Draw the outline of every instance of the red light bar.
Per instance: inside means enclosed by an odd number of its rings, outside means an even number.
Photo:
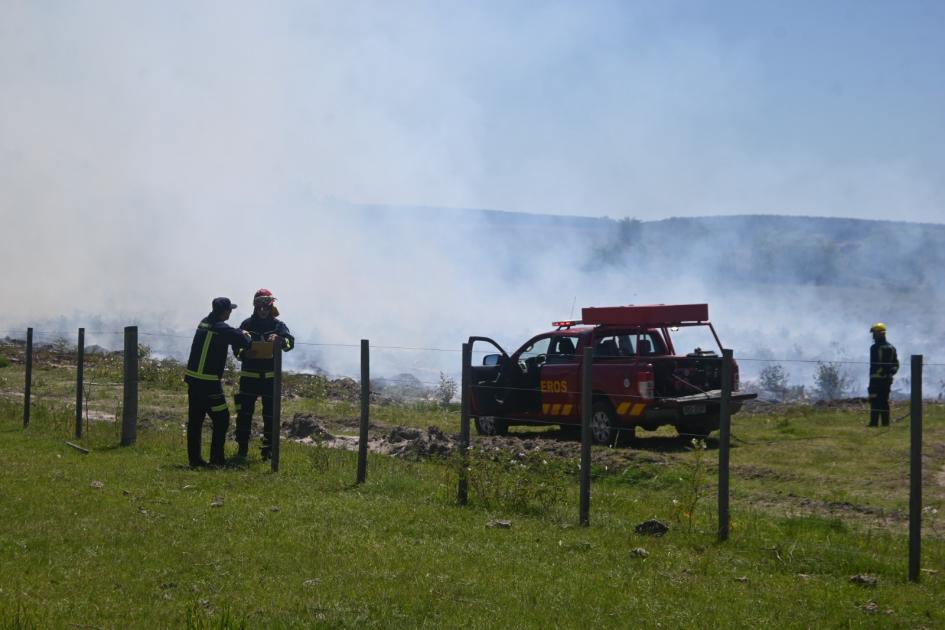
[[[552,326],[561,327],[569,327],[582,324],[582,320],[564,320],[562,321],[556,321],[552,322]]]
[[[588,307],[582,309],[582,319],[585,324],[604,325],[647,326],[659,326],[680,324],[686,322],[708,322],[708,304],[683,304],[681,305],[660,305],[601,307]]]

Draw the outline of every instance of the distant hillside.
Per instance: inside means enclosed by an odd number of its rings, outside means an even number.
[[[583,246],[578,250],[567,250],[579,266],[589,271],[599,267],[663,269],[723,282],[789,284],[829,287],[918,289],[940,292],[945,284],[941,274],[945,266],[945,225],[814,217],[757,215],[673,218],[658,221],[543,215],[487,210],[378,207],[361,208],[362,218],[383,223],[411,224],[415,230],[437,232],[445,228],[478,233],[480,241],[507,248],[526,243],[531,247],[555,247],[566,241]]]

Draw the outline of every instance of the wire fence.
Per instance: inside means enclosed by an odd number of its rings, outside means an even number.
[[[875,405],[851,370],[869,375],[869,361],[738,357],[739,391],[756,395],[757,399],[738,401],[730,439],[735,449],[845,439],[858,427],[837,423],[813,427],[788,419],[790,406],[828,412],[862,413],[862,427],[871,423],[870,413],[886,409]],[[580,355],[570,352],[522,366],[511,360],[504,365],[474,365],[484,378],[476,377],[467,392],[474,402],[477,396],[500,399],[502,410],[510,396],[526,399],[517,413],[487,413],[474,407],[470,412],[481,433],[506,433],[518,424],[529,428],[513,432],[512,451],[522,439],[575,442],[576,437],[544,435],[553,427],[579,426],[581,418],[578,372],[568,372],[568,365],[578,366]],[[699,397],[717,403],[720,389],[696,369],[721,365],[720,356],[676,358],[694,374],[657,386],[646,396],[635,390],[641,366],[670,360],[652,355],[647,357],[596,357],[593,369],[606,371],[609,365],[625,365],[630,385],[606,393],[613,409],[626,408],[621,429],[673,427],[675,435],[659,429],[650,435],[666,453],[666,440],[680,440],[670,451],[680,457],[706,443],[711,451],[719,448],[719,438],[708,437],[719,425],[703,425],[693,432],[682,415],[677,422],[660,421],[650,427],[643,409],[631,417],[635,404],[664,409],[684,395],[688,404],[697,405]],[[454,403],[437,411],[451,429],[456,429],[464,413],[454,405],[464,394],[451,375],[432,368],[415,376],[431,353],[454,353],[458,363],[463,348],[414,347],[402,345],[371,345],[371,352],[396,358],[384,363],[394,376],[370,378],[369,394],[399,393],[405,401]],[[117,440],[123,412],[125,381],[121,380],[124,351],[106,351],[84,357],[85,378],[82,384],[81,413],[87,431],[109,425]],[[33,331],[33,370],[30,385],[33,405],[74,411],[75,391],[51,374],[55,370],[77,371],[75,334],[62,331]],[[140,369],[137,380],[147,401],[138,409],[139,421],[156,422],[167,417],[167,401],[181,398],[182,364],[170,359],[155,359],[139,349]],[[896,440],[900,447],[914,393],[908,365],[901,365],[893,383],[889,418],[861,439],[872,441]],[[354,385],[336,391],[292,389],[294,397],[324,399],[333,395],[354,405],[362,398],[361,375],[352,373],[332,375],[285,374],[330,384],[348,381]],[[945,363],[923,363],[921,390],[926,408],[937,408],[945,387]],[[0,331],[0,355],[6,363],[23,364],[26,344],[11,331]],[[806,506],[808,512],[860,519],[865,515],[844,501],[818,500]],[[744,476],[736,454],[733,467],[734,489],[751,505],[751,494],[759,492],[753,473]],[[929,443],[921,451],[927,470],[945,469],[945,452]],[[9,399],[23,396],[23,385],[0,373],[0,394]],[[296,341],[296,346],[343,349],[353,355],[363,344]],[[563,391],[542,391],[542,373],[548,367],[554,375],[551,380],[566,381]],[[864,512],[880,523],[903,518],[889,514],[903,507],[901,500],[898,507]],[[930,510],[941,509],[943,496],[939,486],[927,483]],[[188,336],[141,330],[141,339],[190,340]],[[370,412],[375,419],[402,419],[397,408],[376,407]],[[631,448],[647,451],[649,438],[638,432]],[[549,416],[547,404],[570,408],[566,415]],[[238,389],[238,372],[227,372],[227,387]],[[901,458],[890,462],[907,475],[909,462]],[[100,330],[85,335],[118,336],[127,332]],[[514,380],[527,377],[531,368],[539,374],[527,384]],[[183,428],[185,414],[178,399],[179,421],[170,420]],[[699,416],[717,414],[719,410],[696,408]],[[502,369],[517,373],[510,380],[502,381]],[[776,476],[785,466],[771,466],[767,473]],[[934,513],[926,510],[927,522],[935,529]],[[753,418],[767,418],[760,430]],[[449,399],[441,398],[453,383]],[[297,388],[287,380],[282,387]],[[610,450],[595,451],[599,458]],[[475,356],[491,354],[480,350]]]

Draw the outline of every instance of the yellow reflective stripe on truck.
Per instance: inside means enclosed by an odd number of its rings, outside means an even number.
[[[542,408],[543,415],[554,416],[566,416],[570,415],[573,408],[573,404],[563,404],[557,403],[553,404],[549,403],[543,403]]]

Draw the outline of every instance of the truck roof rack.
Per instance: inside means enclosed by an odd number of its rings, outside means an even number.
[[[671,305],[659,304],[638,306],[634,305],[607,307],[586,307],[582,309],[582,320],[584,324],[601,325],[632,326],[667,326],[708,322],[708,304],[683,304]]]

